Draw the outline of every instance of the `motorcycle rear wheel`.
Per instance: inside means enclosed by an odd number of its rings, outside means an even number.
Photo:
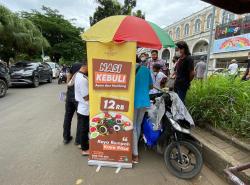
[[[180,146],[180,152],[182,156],[183,160],[181,163],[178,159],[178,153],[177,146],[178,146],[177,142],[173,142],[168,145],[165,150],[164,154],[164,158],[166,166],[170,172],[174,175],[179,178],[186,179],[190,179],[194,177],[199,174],[201,170],[203,165],[203,161],[201,152],[192,144],[188,142],[184,141],[179,141],[181,142],[178,142]],[[193,167],[189,171],[187,170],[189,167]],[[185,154],[184,149],[186,149],[186,153]]]

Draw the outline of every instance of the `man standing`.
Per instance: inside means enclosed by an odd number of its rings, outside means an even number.
[[[206,69],[206,62],[205,64],[204,60],[205,59],[203,55],[200,59],[200,61],[196,64],[195,68],[196,78],[200,80],[203,80],[205,75]]]
[[[71,135],[71,124],[73,116],[77,109],[77,103],[75,99],[74,87],[74,76],[77,71],[79,71],[80,68],[82,64],[80,63],[74,63],[70,69],[69,73],[67,76],[67,83],[69,83],[72,80],[73,83],[69,84],[68,84],[67,89],[65,107],[65,112],[63,128],[63,135],[64,141],[63,139],[64,144],[68,144],[72,139],[73,138]],[[80,144],[79,133],[79,131],[76,132],[75,144],[78,145]]]
[[[231,62],[231,63],[228,68],[228,71],[230,75],[237,76],[238,70],[238,65],[236,59],[233,59]]]
[[[145,112],[147,107],[150,107],[150,103],[149,92],[152,87],[153,83],[150,71],[146,66],[140,65],[141,61],[137,56],[136,63],[136,70],[135,87],[134,108],[134,118],[133,139],[133,158],[132,156],[133,163],[137,163],[139,162],[138,151],[138,143],[141,132],[141,126]]]
[[[152,50],[151,53],[151,61],[150,59],[147,63],[147,67],[152,71],[153,71],[153,65],[156,64],[160,64],[161,66],[161,71],[165,74],[167,75],[168,71],[166,70],[168,70],[166,66],[166,62],[163,60],[158,58],[158,51],[156,50]]]
[[[80,71],[76,74],[75,79],[75,98],[78,103],[77,112],[77,119],[78,123],[77,126],[81,128],[76,129],[79,130],[80,134],[80,142],[82,151],[82,155],[89,155],[89,140],[88,136],[89,132],[89,96],[88,77],[88,68],[86,64],[83,64],[80,69]]]
[[[189,48],[186,42],[184,41],[180,41],[175,45],[177,46],[176,51],[176,56],[180,58],[179,59],[176,65],[176,78],[174,86],[175,91],[184,104],[187,91],[189,88],[194,77],[194,63],[190,53]]]

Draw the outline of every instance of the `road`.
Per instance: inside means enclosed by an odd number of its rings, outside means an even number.
[[[162,156],[152,151],[142,149],[141,162],[132,169],[121,170],[117,175],[114,168],[102,168],[97,174],[96,167],[91,167],[87,165],[87,158],[80,155],[80,150],[72,143],[65,145],[62,142],[62,126],[64,111],[64,103],[59,101],[59,92],[63,91],[67,88],[63,85],[58,85],[54,82],[51,84],[44,84],[37,88],[22,87],[18,88],[10,88],[6,97],[0,99],[0,185],[73,185],[77,184],[86,185],[183,185],[224,185],[225,183],[205,165],[204,166],[200,175],[194,179],[187,181],[179,179],[170,174],[164,165]],[[72,131],[75,135],[76,120],[74,118]]]

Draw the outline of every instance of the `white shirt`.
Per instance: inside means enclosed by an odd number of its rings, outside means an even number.
[[[204,77],[206,70],[206,63],[203,61],[201,61],[197,63],[195,69],[196,73],[196,77],[199,78],[204,78]]]
[[[238,68],[238,64],[237,63],[233,63],[231,64],[230,64],[228,68],[229,72],[229,74],[233,75],[236,74],[237,74]]]
[[[86,76],[83,74],[79,72],[78,72],[75,77],[75,82],[74,86],[75,90],[75,98],[78,103],[77,113],[81,114],[82,115],[88,116],[89,114],[89,101],[85,101],[84,98],[85,97],[89,94],[88,80]]]
[[[152,73],[151,74],[153,81],[153,86],[158,87],[156,88],[161,88],[160,84],[162,80],[162,79],[167,77],[163,72],[159,72],[155,75],[156,74]],[[150,90],[149,94],[155,94],[160,92],[158,90],[153,88],[153,89]]]

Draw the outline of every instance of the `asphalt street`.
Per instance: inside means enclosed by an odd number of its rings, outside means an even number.
[[[82,157],[78,148],[72,142],[68,145],[64,145],[62,141],[62,127],[64,112],[64,102],[59,101],[59,93],[66,90],[66,85],[58,85],[55,81],[51,84],[44,84],[36,88],[24,87],[10,88],[6,97],[0,99],[0,185],[73,185],[77,184],[84,185],[176,185],[224,185],[226,183],[204,164],[204,166],[200,175],[194,179],[188,181],[179,179],[170,174],[166,168],[162,156],[157,154],[153,151],[141,149],[141,163],[137,165],[132,169],[122,169],[117,175],[114,168],[102,168],[97,174],[96,167],[91,167],[87,165],[87,157]],[[75,135],[76,121],[74,117],[72,128],[72,134]]]

